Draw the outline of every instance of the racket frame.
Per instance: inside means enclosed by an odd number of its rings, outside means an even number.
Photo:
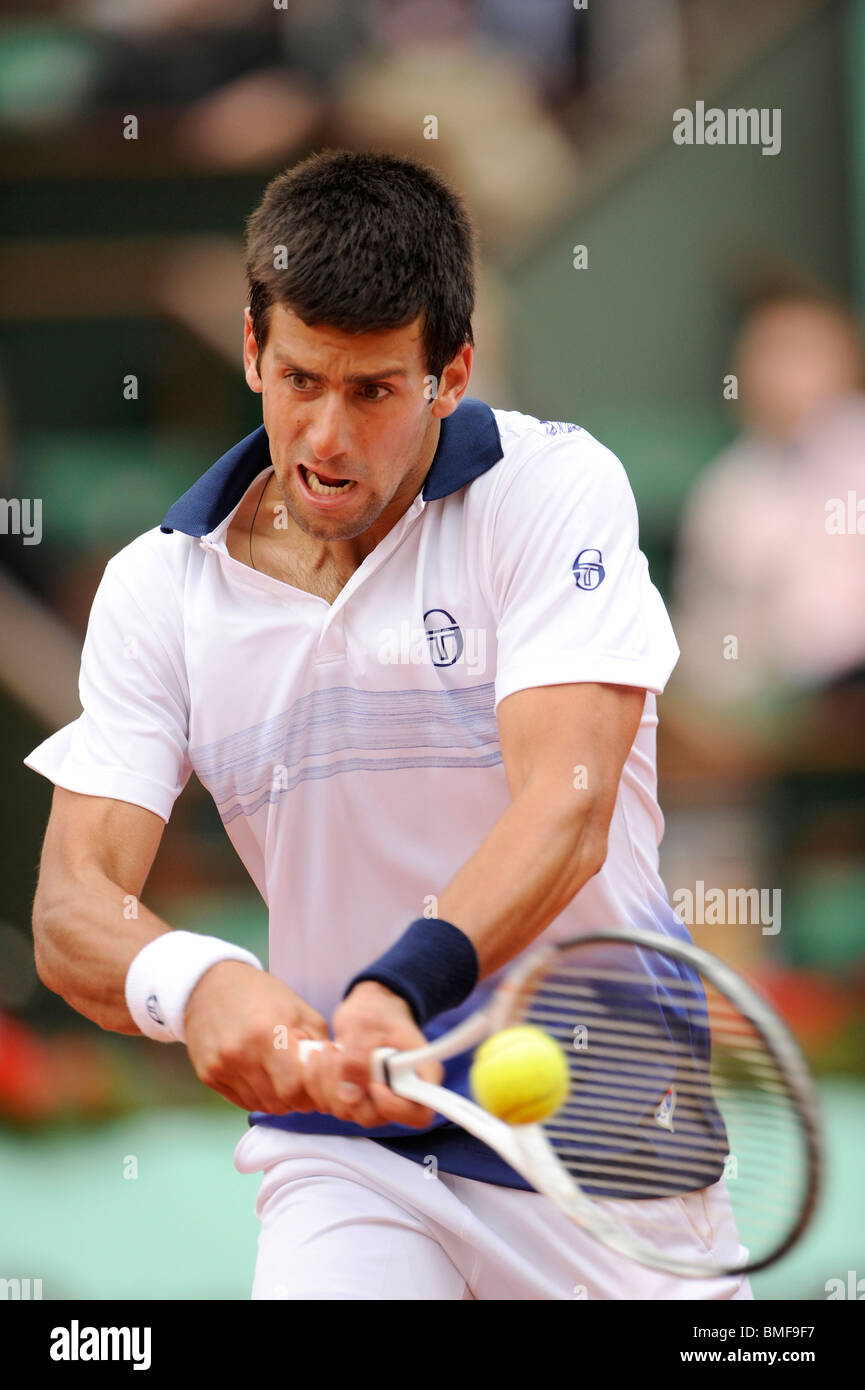
[[[511,967],[486,1004],[432,1043],[405,1052],[387,1046],[373,1051],[370,1064],[371,1080],[386,1084],[397,1096],[428,1107],[488,1144],[540,1194],[547,1196],[575,1222],[612,1249],[641,1264],[684,1277],[707,1278],[749,1274],[773,1265],[796,1243],[810,1221],[818,1199],[822,1162],[817,1094],[808,1067],[792,1034],[763,996],[731,966],[700,947],[657,932],[630,927],[599,929],[531,949]],[[540,1123],[512,1126],[459,1094],[419,1077],[416,1068],[430,1060],[443,1061],[459,1056],[499,1030],[522,1023],[521,1009],[535,983],[564,952],[591,945],[631,945],[677,959],[694,968],[747,1017],[761,1036],[787,1087],[802,1123],[807,1174],[799,1215],[781,1242],[767,1254],[744,1265],[730,1267],[682,1260],[630,1238],[619,1222],[587,1194],[559,1160]],[[302,1041],[299,1046],[301,1056],[328,1044]],[[616,1199],[639,1203],[643,1198]]]

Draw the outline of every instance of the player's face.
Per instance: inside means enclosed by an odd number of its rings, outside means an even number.
[[[436,448],[439,420],[453,411],[468,380],[471,351],[466,349],[465,371],[449,369],[434,401],[422,345],[420,320],[399,329],[356,335],[327,327],[308,327],[284,304],[272,308],[267,340],[259,356],[247,314],[245,352],[247,383],[263,397],[263,415],[276,479],[289,514],[304,533],[324,541],[349,540],[371,529],[380,518],[382,535],[402,515],[420,489]]]

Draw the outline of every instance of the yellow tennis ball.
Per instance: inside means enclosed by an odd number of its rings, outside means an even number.
[[[569,1088],[568,1060],[557,1042],[538,1027],[523,1025],[502,1030],[485,1040],[477,1050],[470,1074],[470,1086],[475,1099],[482,1107],[510,1124],[518,1125],[541,1122],[561,1107]]]

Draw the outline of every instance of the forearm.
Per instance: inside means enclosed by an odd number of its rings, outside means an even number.
[[[152,939],[171,929],[135,897],[102,875],[95,873],[82,878],[61,893],[40,888],[34,904],[33,925],[36,962],[41,980],[80,1013],[107,1030],[138,1035],[139,1031],[128,1012],[124,991],[126,974],[133,957]]]
[[[508,807],[478,848],[438,897],[437,915],[459,927],[472,941],[477,952],[481,979],[495,971],[521,951],[566,907],[581,887],[602,867],[606,854],[606,818],[597,814],[597,808],[584,790],[580,795],[585,800],[576,808],[572,798],[564,802],[558,789],[539,782],[525,789]]]

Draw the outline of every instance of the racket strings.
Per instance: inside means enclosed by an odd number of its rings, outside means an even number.
[[[616,1020],[616,1032],[604,1032],[602,1028],[598,1030],[597,1041],[608,1041],[613,1046],[625,1047],[632,1046],[642,1038],[662,1051],[676,1049],[677,1044],[665,1040],[647,1028],[644,1021],[632,1022],[627,1009],[623,1007],[620,1015]],[[767,1075],[775,1075],[776,1067],[767,1061],[764,1049],[743,1027],[728,1028],[724,1019],[709,1019],[706,1024],[713,1036],[725,1037],[753,1066],[764,1069]],[[575,1028],[573,1011],[558,1010],[554,1011],[545,1006],[536,1008],[535,1015],[539,1025],[546,1019],[547,1031],[553,1031],[556,1025]],[[598,1022],[603,1020],[606,1012],[596,1004],[583,1007],[584,1019]]]
[[[755,1259],[775,1247],[795,1222],[802,1205],[807,1164],[803,1127],[781,1065],[753,1020],[690,967],[654,951],[649,962],[637,947],[606,947],[603,962],[591,961],[588,948],[565,949],[548,974],[536,976],[522,996],[519,1021],[538,1026],[558,1040],[569,1062],[570,1092],[563,1106],[543,1127],[558,1157],[587,1194],[598,1197],[648,1199],[702,1189],[725,1177],[741,1239]]]

